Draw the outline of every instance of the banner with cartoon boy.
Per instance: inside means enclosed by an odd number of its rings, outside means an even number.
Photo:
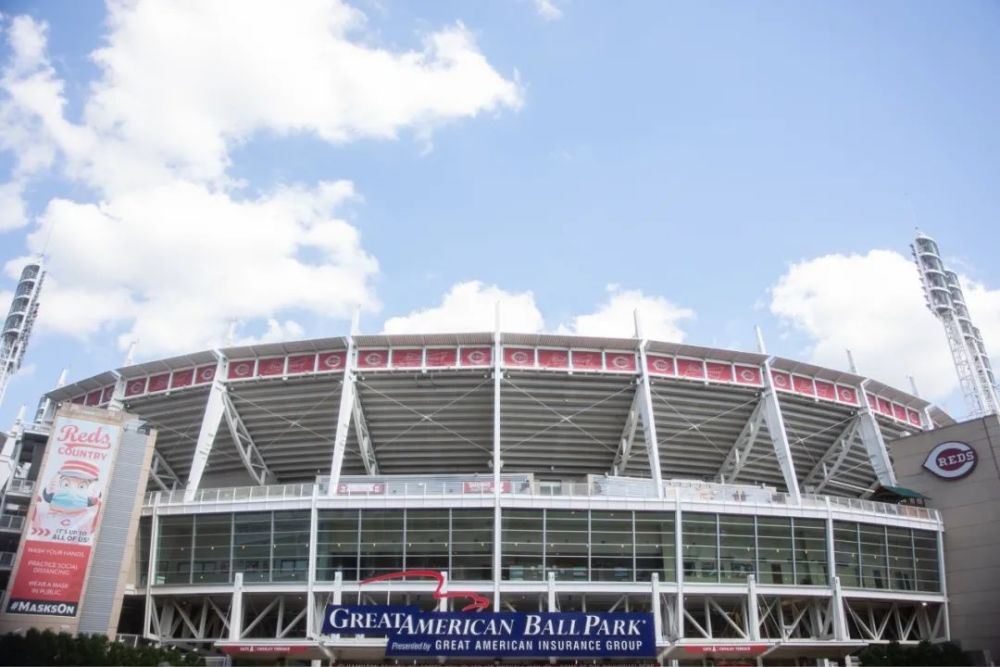
[[[54,422],[29,514],[27,525],[6,608],[6,613],[60,616],[76,616],[101,514],[102,503],[121,436],[121,426],[99,421],[59,415]]]

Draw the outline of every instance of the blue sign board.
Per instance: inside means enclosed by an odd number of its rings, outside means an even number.
[[[445,656],[462,657],[600,657],[655,657],[656,646],[653,615],[649,613],[599,612],[590,613],[582,612],[527,613],[515,612],[456,612],[424,611],[412,606],[354,606],[328,605],[323,624],[323,635],[387,637],[386,656],[409,657]]]

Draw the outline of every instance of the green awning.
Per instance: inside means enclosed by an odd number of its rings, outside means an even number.
[[[929,497],[924,495],[917,491],[905,487],[897,486],[882,486],[879,491],[886,491],[904,498],[923,499],[929,499]]]

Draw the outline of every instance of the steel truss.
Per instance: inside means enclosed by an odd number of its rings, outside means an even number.
[[[851,638],[871,642],[943,641],[947,639],[945,613],[945,605],[936,603],[864,600],[844,600],[848,619],[847,624]]]

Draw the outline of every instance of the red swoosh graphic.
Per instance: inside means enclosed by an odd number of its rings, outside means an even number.
[[[434,600],[455,598],[468,599],[473,601],[464,607],[460,611],[480,610],[488,608],[492,603],[489,599],[477,593],[470,591],[453,591],[441,592],[445,582],[440,572],[429,570],[407,570],[386,574],[362,580],[360,584],[365,584],[410,577],[434,578],[437,582],[437,586],[433,593]]]

